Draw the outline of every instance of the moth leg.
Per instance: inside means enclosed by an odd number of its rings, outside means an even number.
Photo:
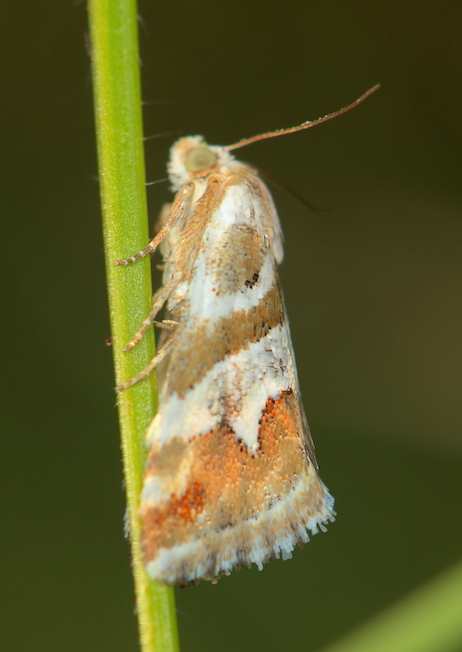
[[[154,324],[159,328],[167,330],[174,330],[175,327],[178,326],[179,322],[177,321],[166,319],[164,319],[160,322],[154,321]]]
[[[174,225],[189,209],[194,191],[194,183],[188,183],[183,188],[173,206],[170,214],[164,225],[157,234],[144,249],[140,251],[130,258],[116,261],[115,265],[127,265],[136,261],[144,257],[149,254],[154,253],[161,242],[166,235]]]
[[[153,296],[151,309],[148,315],[135,335],[123,351],[127,352],[133,348],[141,339],[146,331],[154,322],[155,318],[177,286],[179,278],[175,275],[168,283],[160,288]]]
[[[128,381],[121,384],[115,388],[117,393],[130,387],[149,376],[152,371],[159,365],[169,352],[175,337],[175,334],[173,334],[146,367],[140,372]]]

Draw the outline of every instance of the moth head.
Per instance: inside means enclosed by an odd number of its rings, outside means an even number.
[[[185,184],[191,180],[206,176],[217,169],[230,166],[234,160],[234,156],[226,151],[222,147],[209,145],[205,142],[202,136],[191,136],[182,138],[175,142],[170,151],[170,158],[168,166],[168,172],[172,187],[172,191],[177,192]]]

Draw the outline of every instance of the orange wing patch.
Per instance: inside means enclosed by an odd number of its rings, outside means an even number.
[[[172,477],[170,500],[161,506],[146,506],[142,513],[144,534],[143,545],[147,563],[155,561],[162,549],[170,550],[175,558],[162,580],[169,583],[186,583],[196,578],[195,568],[207,568],[202,578],[213,579],[219,575],[232,559],[234,568],[252,563],[251,553],[255,543],[255,524],[258,520],[262,539],[266,541],[263,563],[271,557],[279,556],[279,542],[289,530],[297,541],[301,539],[300,522],[307,528],[310,519],[322,509],[325,501],[325,490],[308,455],[297,396],[291,390],[282,393],[277,399],[268,399],[260,421],[258,454],[252,455],[243,442],[237,439],[231,427],[226,423],[182,446],[174,441],[168,443],[157,453],[153,451],[148,462],[148,475],[162,472],[159,466],[170,454],[168,450],[175,447],[179,456],[187,455],[190,461],[186,488],[179,496],[174,486],[185,479]],[[190,546],[191,542],[197,550],[191,558]],[[182,549],[189,551],[184,557],[181,553]],[[181,461],[177,460],[176,467],[180,468]]]

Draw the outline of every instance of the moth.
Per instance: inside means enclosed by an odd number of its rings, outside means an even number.
[[[153,297],[152,310],[126,350],[132,349],[165,306],[168,318],[163,321],[164,341],[153,360],[142,372],[116,389],[121,391],[146,377],[155,367],[159,371],[159,410],[148,428],[146,438],[149,449],[140,507],[143,528],[142,545],[148,575],[159,583],[184,585],[204,579],[216,582],[220,576],[253,563],[260,569],[271,558],[290,558],[294,549],[335,519],[334,500],[320,478],[314,448],[302,403],[288,322],[277,270],[283,258],[282,231],[272,196],[254,168],[235,159],[231,151],[255,141],[305,129],[347,111],[374,91],[376,86],[346,108],[295,128],[263,134],[226,147],[208,145],[201,136],[183,137],[171,147],[168,171],[175,199],[162,213],[160,230],[144,250],[116,264],[128,265],[160,248],[164,266],[162,286]]]

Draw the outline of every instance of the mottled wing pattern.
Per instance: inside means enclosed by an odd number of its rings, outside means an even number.
[[[269,192],[253,170],[235,161],[229,154],[221,161],[219,148],[213,148],[219,160],[209,175],[193,180],[194,194],[188,211],[167,236],[162,248],[167,259],[163,282],[178,279],[167,306],[177,324],[171,351],[161,366],[160,408],[148,431],[149,454],[142,498],[143,546],[148,572],[154,579],[169,584],[184,584],[201,579],[214,579],[244,565],[257,564],[260,569],[269,558],[288,558],[297,543],[309,541],[308,531],[313,534],[334,518],[333,500],[318,475],[312,444],[300,399],[288,324],[276,269],[282,258],[282,239],[277,215]],[[181,160],[178,151],[186,149],[183,138],[171,158]],[[177,183],[179,187],[191,178],[180,178]]]

